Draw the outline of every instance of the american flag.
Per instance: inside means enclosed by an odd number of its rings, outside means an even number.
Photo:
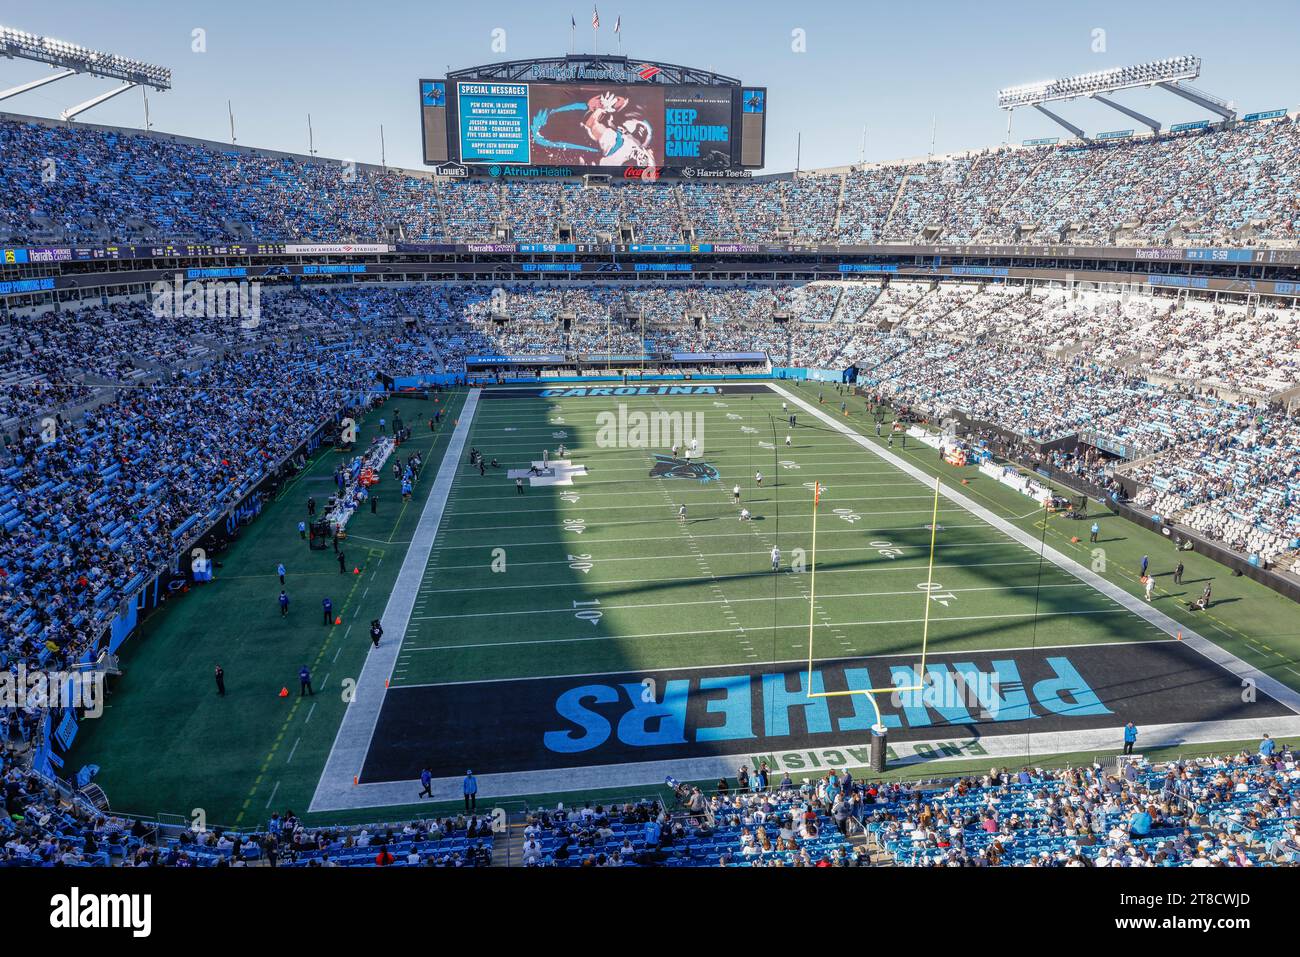
[[[600,21],[597,8],[593,5],[593,10],[592,25],[593,29],[598,29]]]
[[[621,15],[616,16],[616,22],[612,31],[617,34],[620,32],[621,24]]]

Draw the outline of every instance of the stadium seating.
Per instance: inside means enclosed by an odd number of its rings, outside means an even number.
[[[659,182],[591,186],[557,182],[437,181],[426,176],[303,157],[267,155],[215,144],[113,130],[0,120],[0,153],[52,160],[51,175],[19,162],[0,169],[0,241],[317,240],[493,241],[504,227],[519,241],[556,241],[558,223],[572,228],[574,241],[610,241],[621,227],[643,242],[717,241],[886,242],[1010,242],[1031,239],[1087,244],[1211,243],[1221,245],[1296,241],[1300,228],[1295,169],[1300,166],[1300,129],[1292,116],[1273,121],[1080,145],[999,148],[911,163],[890,163],[731,185]]]
[[[861,819],[876,843],[897,865],[919,867],[967,866],[1244,867],[1300,863],[1300,772],[1290,751],[1271,758],[1249,754],[1157,764],[1138,761],[1110,774],[1098,764],[1086,768],[1055,770],[1026,768],[1014,773],[1001,768],[985,776],[920,787],[891,785],[874,788]]]
[[[694,788],[687,809],[672,809],[654,799],[569,810],[561,806],[526,813],[520,863],[532,867],[653,866],[680,867],[862,866],[949,867],[1247,867],[1300,864],[1300,769],[1289,747],[1270,756],[1250,752],[1153,764],[1140,757],[1117,767],[993,769],[989,774],[912,783],[859,781],[827,773],[815,783],[785,778],[771,789],[717,793],[706,799]],[[0,806],[0,866],[329,867],[469,867],[490,865],[498,849],[487,820],[469,817],[317,828],[306,827],[290,810],[249,831],[191,830],[101,814],[60,792],[51,781],[21,770],[6,749],[0,769],[5,788]]]
[[[490,866],[493,855],[493,837],[488,819],[458,815],[454,818],[309,829],[291,812],[273,815],[266,827],[242,831],[215,828],[199,831],[101,813],[60,791],[55,783],[0,760],[5,786],[0,812],[0,867],[242,867],[246,866],[319,867],[465,867]]]
[[[265,295],[258,325],[248,328],[237,320],[157,319],[144,302],[119,301],[75,311],[10,315],[0,356],[0,427],[9,436],[0,481],[0,617],[5,661],[74,657],[95,639],[119,602],[236,498],[325,418],[373,386],[380,374],[462,373],[468,354],[634,354],[650,351],[765,351],[775,364],[838,369],[855,363],[864,384],[940,417],[953,409],[1042,443],[1077,433],[1121,459],[1090,461],[1085,477],[1104,487],[1120,472],[1143,483],[1137,501],[1267,563],[1296,550],[1300,532],[1300,427],[1294,418],[1257,399],[1300,381],[1300,319],[1295,311],[1179,302],[1089,291],[1076,298],[1019,287],[951,284],[818,282],[806,284],[689,284],[662,286],[483,284],[311,287]],[[286,393],[260,388],[292,374],[304,388]],[[249,437],[219,451],[202,437],[229,434]],[[1143,378],[1128,370],[1133,356],[1142,356]],[[1204,393],[1227,389],[1234,399]]]

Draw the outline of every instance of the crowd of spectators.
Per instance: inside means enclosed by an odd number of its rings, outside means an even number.
[[[1246,867],[1300,864],[1300,769],[1291,750],[1265,739],[1259,752],[1157,763],[1139,759],[1110,770],[1100,764],[1056,770],[1026,767],[1014,772],[1004,768],[934,786],[866,785],[867,805],[861,819],[880,847],[900,866],[935,867],[1004,866],[1049,867]]]
[[[20,755],[10,752],[0,764],[0,867],[374,867],[482,867],[491,865],[495,839],[488,818],[468,815],[386,824],[368,824],[334,827],[309,827],[292,811],[273,813],[265,827],[246,831],[168,826],[97,811],[85,798],[51,780],[24,768]]]
[[[347,302],[292,294],[263,301],[263,319],[254,329],[223,322],[158,321],[144,302],[123,302],[75,313],[11,317],[9,326],[33,352],[14,347],[3,371],[21,370],[36,361],[52,380],[82,382],[71,404],[61,404],[58,392],[17,380],[0,392],[0,422],[8,423],[0,472],[0,663],[65,668],[94,644],[120,604],[169,561],[333,415],[366,402],[379,374],[395,367],[412,374],[435,371],[429,351],[408,331],[370,323]]]
[[[734,788],[727,778],[720,779],[717,791],[707,798],[700,788],[678,785],[676,806],[645,800],[606,807],[588,802],[580,809],[540,809],[527,813],[523,854],[524,866],[565,867],[667,866],[672,867],[820,867],[863,866],[869,862],[865,847],[850,840],[850,820],[855,806],[849,772],[829,772],[815,784],[796,785],[788,774],[777,784],[764,766],[751,773],[744,766],[738,772]]]
[[[1300,864],[1300,768],[1290,747],[1265,738],[1255,752],[1154,762],[1139,756],[1123,762],[1060,768],[994,768],[986,774],[916,782],[857,780],[848,770],[828,769],[815,779],[775,775],[763,766],[720,779],[708,795],[698,787],[676,785],[676,801],[645,799],[567,809],[564,804],[525,812],[519,864],[529,867],[829,867],[885,865],[915,867],[1244,867]],[[245,831],[172,827],[98,812],[83,799],[24,767],[7,747],[0,762],[0,866],[287,867],[391,866],[468,867],[490,865],[497,850],[490,820],[467,814],[390,824],[310,827],[291,811],[274,813],[263,827]]]
[[[1104,244],[1295,242],[1300,233],[1300,128],[1291,118],[1087,144],[1001,148],[938,158],[727,184],[671,181],[592,184],[552,181],[455,181],[353,163],[280,155],[129,131],[0,120],[0,153],[25,159],[0,168],[0,241],[318,240],[494,241],[505,228],[520,242],[558,242],[564,225],[575,242],[621,241],[620,228],[640,242],[725,241],[756,242],[1008,242],[1029,239]]]
[[[1250,396],[1218,397],[1207,389],[1266,365],[1276,379],[1251,378],[1261,388],[1296,384],[1296,313],[1118,295],[955,284],[822,282],[805,284],[538,285],[481,283],[322,287],[267,293],[255,328],[235,320],[156,319],[142,302],[115,301],[82,310],[9,315],[0,363],[0,423],[8,437],[0,482],[0,614],[7,660],[73,660],[95,639],[118,604],[333,412],[365,395],[380,374],[463,373],[465,356],[476,354],[638,355],[659,352],[765,351],[774,365],[860,369],[860,382],[941,417],[955,410],[1040,443],[1075,435],[1110,454],[1070,456],[1054,463],[1104,488],[1121,472],[1142,485],[1137,501],[1269,564],[1295,548],[1300,534],[1300,427],[1292,415]],[[1166,378],[1164,366],[1125,363],[1143,345],[1172,365],[1184,347],[1197,359],[1192,379]],[[1196,324],[1203,320],[1224,348],[1196,352]]]

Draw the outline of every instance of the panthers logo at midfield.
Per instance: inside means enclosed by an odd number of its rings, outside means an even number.
[[[650,477],[656,477],[690,479],[702,482],[707,482],[720,479],[719,473],[713,466],[703,463],[694,463],[672,457],[668,455],[655,454],[655,464],[650,473]]]

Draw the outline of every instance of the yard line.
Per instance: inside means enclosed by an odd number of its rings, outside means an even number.
[[[644,488],[628,489],[626,480],[600,481],[593,475],[587,475],[581,485],[551,487],[579,493],[585,498],[644,497],[648,490]],[[864,483],[856,482],[837,483],[833,488],[829,482],[823,482],[823,491],[829,499],[834,493],[833,489],[900,488],[905,487],[916,488],[915,480],[909,480],[899,482]],[[807,493],[802,484],[776,482],[770,489],[777,492],[788,491],[793,493],[780,501],[801,501]],[[466,500],[499,501],[499,488],[485,488],[478,486],[485,493],[480,496],[466,495]],[[692,491],[708,492],[718,487],[712,483],[698,483],[698,488],[687,488],[688,483],[678,483],[681,492]],[[873,501],[891,497],[886,495],[861,500]],[[719,484],[726,485],[726,480],[720,480]],[[762,491],[767,492],[769,487],[765,485]],[[546,487],[540,487],[542,492],[546,492]],[[827,473],[818,472],[823,478]],[[826,493],[827,488],[832,488],[832,492]],[[454,510],[463,513],[461,509]]]
[[[878,503],[911,500],[933,500],[933,494],[929,495],[887,496],[852,498],[835,498],[832,504],[841,505],[853,502],[873,502]],[[644,504],[595,506],[585,504],[571,506],[585,512],[590,511],[640,509],[662,509],[658,503],[642,503]],[[458,511],[455,516],[486,515],[536,514],[536,507],[526,509],[497,509],[477,511]],[[805,501],[805,497],[791,496],[784,504],[793,504]],[[858,514],[895,514],[900,510],[892,509],[885,512],[858,512]],[[709,490],[681,488],[681,492],[700,492]],[[928,508],[921,510],[909,510],[930,513],[933,509]],[[461,530],[449,525],[448,530],[457,531]],[[958,511],[960,507],[952,507],[948,511]],[[764,499],[765,503],[774,499]],[[827,495],[828,502],[833,501]]]
[[[872,536],[878,533],[906,531],[929,531],[923,526],[896,526],[892,527],[826,529],[819,530],[820,535],[861,533],[867,536]],[[518,548],[539,546],[570,545],[575,543],[569,538],[525,542],[494,542],[493,546]],[[734,532],[717,534],[697,534],[695,538],[733,538],[750,534],[747,530],[742,529]],[[961,529],[987,529],[987,525],[981,522],[973,524],[947,524],[943,526],[944,530]],[[638,536],[637,542],[677,540],[679,536]],[[448,549],[481,549],[488,546],[477,544],[447,546]],[[554,523],[545,523],[531,526],[519,526],[519,528],[554,529]],[[972,545],[989,546],[997,543],[962,543]],[[599,540],[597,535],[590,540]],[[955,545],[949,545],[945,547],[958,547]]]
[[[423,594],[457,594],[469,592],[505,592],[536,589],[577,588],[593,590],[604,586],[627,585],[664,585],[675,582],[687,584],[700,582],[699,576],[658,576],[651,578],[618,579],[608,580],[583,578],[570,581],[429,589]],[[766,566],[754,571],[725,575],[708,574],[719,582],[749,580],[767,577],[771,573]],[[824,594],[825,598],[883,596],[921,593],[914,591],[844,594]],[[901,566],[885,565],[878,569],[871,569],[871,574],[880,571],[919,571],[929,566],[925,565]],[[844,574],[864,574],[864,568],[827,569],[819,567],[819,575]],[[994,567],[997,563],[984,565],[935,565],[934,568],[968,569]],[[770,548],[760,548],[747,555],[757,556],[766,555]],[[1002,563],[1002,564],[1037,566],[1037,562]],[[946,591],[962,592],[981,589],[950,588]],[[708,563],[700,559],[696,563],[708,570]],[[997,586],[1033,588],[1037,586],[1028,583],[1020,586]],[[1052,569],[1059,576],[1068,574],[1058,569]],[[1068,584],[1072,586],[1080,583],[1072,579]],[[737,553],[724,553],[732,557]]]
[[[481,685],[494,684],[500,681],[547,681],[554,679],[615,677],[619,675],[643,675],[649,671],[698,671],[701,665],[666,665],[661,668],[643,668],[630,671],[586,671],[570,674],[523,675],[516,678],[469,678],[463,681],[431,681],[420,684],[403,684],[396,690],[404,690],[412,688],[452,688],[458,685]],[[1171,644],[1176,640],[1172,638],[1144,638],[1137,641],[1083,641],[1062,645],[1022,645],[1012,648],[999,648],[997,652],[1011,654],[1018,651],[1068,651],[1075,648],[1106,648],[1130,645]],[[779,658],[764,663],[777,667],[781,665],[808,664],[808,655],[801,655],[797,658]],[[898,653],[890,651],[878,654],[856,655],[852,657],[867,661],[900,657]],[[744,668],[748,661],[724,661],[707,666],[711,668]],[[844,660],[823,657],[816,660],[822,662]],[[806,646],[797,642],[794,647],[801,648]]]
[[[934,568],[977,568],[1001,566],[1029,565],[1036,566],[1041,563],[1035,559],[1015,562],[1005,562],[936,564]],[[617,557],[601,557],[601,564],[616,562],[638,562],[656,560],[684,558],[681,552],[661,555],[641,555]],[[1024,548],[1019,543],[1007,540],[996,542],[952,543],[943,547],[948,549],[961,548],[984,548],[1005,547]],[[818,552],[879,552],[878,548],[865,545],[840,547],[818,548]],[[567,567],[570,563],[567,558],[562,560],[529,562],[511,561],[511,567],[525,567],[562,565]],[[881,568],[891,570],[927,567],[928,563],[923,559],[920,564],[912,565],[904,561],[892,560],[882,564]],[[440,566],[440,572],[451,572],[463,570],[481,570],[485,563],[453,565]],[[722,557],[735,556],[739,554],[733,550],[719,553],[700,553],[706,557]],[[833,569],[822,573],[836,573],[850,569]],[[917,548],[921,546],[899,546],[901,548]],[[1053,566],[1052,571],[1065,573]],[[448,589],[455,592],[463,589]],[[858,572],[863,569],[851,569]],[[472,546],[484,548],[489,546]]]
[[[483,648],[542,645],[680,637],[711,634],[728,634],[732,629],[694,629],[690,631],[581,637],[577,638],[555,638],[410,647],[410,651],[443,651],[456,652],[470,649]],[[1125,609],[1088,610],[966,616],[956,616],[939,620],[945,622],[989,620],[1002,620],[1090,615],[1125,614]],[[864,626],[922,624],[923,618],[906,619],[845,621],[840,626]],[[767,626],[754,630],[769,631],[807,630],[806,622],[786,625]],[[980,653],[972,649],[971,654]]]
[[[1098,592],[1113,599],[1131,614],[1155,626],[1170,636],[1181,634],[1185,643],[1214,663],[1239,679],[1247,680],[1295,713],[1300,714],[1300,693],[1256,668],[1113,583],[1103,578],[1068,555],[1045,543],[965,495],[950,484],[941,489],[941,494],[950,501],[963,506],[967,511],[1007,537],[1019,541],[1033,554],[1037,554],[1090,585]],[[893,464],[925,485],[930,485],[931,477],[915,465],[904,460],[858,433],[848,424],[839,421],[777,385],[769,385],[770,389],[816,417],[833,429],[886,462]]]

